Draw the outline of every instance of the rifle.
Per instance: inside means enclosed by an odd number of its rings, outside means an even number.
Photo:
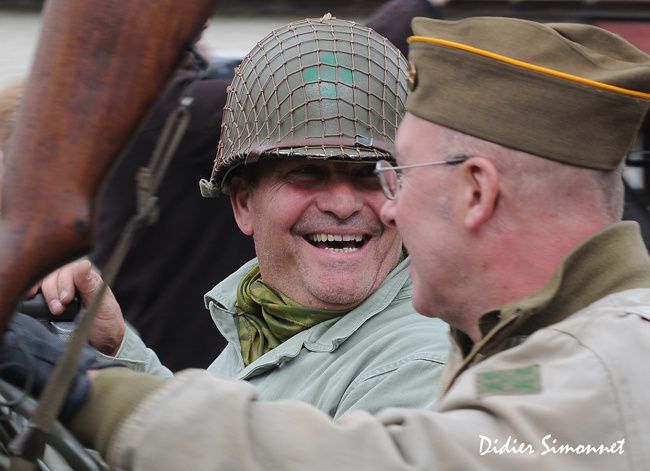
[[[100,184],[112,162],[119,154],[182,58],[184,49],[192,43],[215,7],[216,0],[194,0],[186,3],[173,0],[104,0],[100,2],[77,0],[49,0],[44,7],[42,29],[9,150],[2,191],[2,219],[0,223],[0,335],[4,332],[15,307],[27,289],[51,270],[87,252],[92,242],[93,203]]]

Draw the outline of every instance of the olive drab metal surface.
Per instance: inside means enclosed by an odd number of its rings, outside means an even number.
[[[280,157],[366,159],[392,158],[396,128],[403,115],[407,91],[407,60],[388,40],[365,26],[326,15],[320,19],[308,19],[291,23],[272,32],[258,43],[236,69],[224,110],[220,140],[210,182],[201,181],[203,196],[216,196],[223,190],[229,171],[243,163],[251,163],[268,156]]]

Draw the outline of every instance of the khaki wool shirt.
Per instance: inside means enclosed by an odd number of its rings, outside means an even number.
[[[485,337],[477,346],[454,334],[456,361],[450,362],[443,396],[431,410],[389,408],[374,415],[354,410],[335,421],[304,403],[295,401],[257,402],[255,388],[244,382],[218,378],[204,372],[188,371],[166,382],[121,369],[106,370],[94,383],[91,397],[75,420],[73,430],[95,443],[116,469],[133,470],[352,470],[356,471],[437,470],[650,470],[650,401],[647,396],[650,385],[647,362],[650,357],[650,261],[635,222],[617,223],[591,238],[569,255],[553,278],[537,295],[486,314],[482,320]]]

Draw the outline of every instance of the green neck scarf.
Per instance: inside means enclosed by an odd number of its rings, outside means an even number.
[[[322,322],[346,314],[350,310],[329,310],[304,307],[264,283],[261,279],[259,267],[257,264],[241,281],[238,286],[236,308],[238,316],[238,331],[244,365],[248,365],[264,354],[298,333]]]

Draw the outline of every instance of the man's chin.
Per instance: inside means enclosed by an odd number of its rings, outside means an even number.
[[[420,314],[429,317],[436,317],[437,310],[432,304],[432,300],[431,291],[427,292],[424,285],[420,283],[416,273],[415,273],[410,266],[409,273],[413,283],[412,300],[413,308]]]
[[[347,283],[344,285],[328,285],[326,289],[312,289],[311,293],[313,296],[323,308],[335,310],[351,310],[365,300],[365,298],[369,295],[368,290],[362,290],[357,286],[355,287],[354,284]],[[351,289],[353,287],[357,289]]]
[[[308,272],[303,272],[307,287],[313,298],[317,299],[322,303],[329,305],[331,309],[343,309],[354,307],[364,301],[376,288],[377,274],[381,267],[375,266],[369,269],[367,264],[361,263],[331,263],[325,264],[312,265]]]

